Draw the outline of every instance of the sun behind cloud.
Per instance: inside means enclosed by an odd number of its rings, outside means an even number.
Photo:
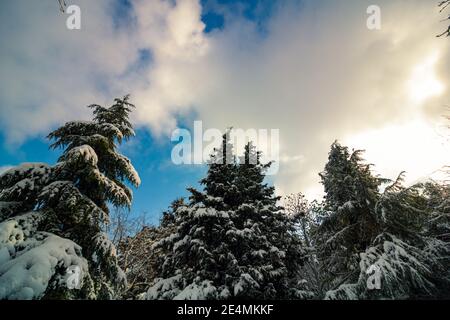
[[[416,104],[421,104],[431,97],[435,97],[440,95],[444,93],[445,89],[444,85],[438,78],[436,74],[435,67],[439,60],[440,56],[439,52],[435,51],[430,55],[423,61],[414,67],[410,80],[408,82],[407,92],[411,101]]]

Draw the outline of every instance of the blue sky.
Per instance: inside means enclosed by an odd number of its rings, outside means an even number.
[[[133,213],[137,215],[145,214],[148,223],[158,223],[161,212],[176,198],[188,195],[185,187],[190,186],[200,187],[198,182],[206,172],[206,167],[201,165],[193,166],[174,165],[169,161],[173,144],[154,140],[147,129],[138,129],[136,138],[137,142],[126,142],[119,150],[130,159],[140,175],[142,183],[138,189],[134,189],[134,200],[132,208]],[[49,150],[49,143],[46,139],[40,138],[30,139],[18,147],[13,147],[6,145],[2,136],[0,151],[1,157],[0,167],[18,164],[25,162],[42,162],[55,164],[60,154],[60,150]]]
[[[0,9],[0,168],[25,162],[55,162],[60,151],[49,151],[45,135],[67,121],[90,119],[90,112],[85,106],[94,103],[109,105],[113,98],[130,93],[137,108],[132,117],[138,136],[120,148],[132,160],[142,179],[142,186],[136,191],[132,210],[136,215],[146,211],[150,222],[157,223],[161,213],[175,198],[186,195],[186,186],[196,186],[205,172],[204,165],[176,166],[169,161],[173,145],[170,141],[171,132],[178,127],[191,128],[194,120],[202,120],[204,128],[278,129],[280,133],[279,173],[271,178],[279,195],[302,191],[311,199],[322,195],[318,174],[323,168],[330,145],[336,138],[351,148],[366,149],[366,160],[376,165],[376,172],[391,179],[405,169],[409,184],[439,169],[450,160],[450,150],[442,121],[450,100],[450,42],[434,37],[443,30],[442,16],[432,1],[410,0],[408,7],[403,0],[378,0],[382,17],[381,30],[369,30],[366,24],[368,6],[373,4],[371,0],[101,0],[65,0],[69,4],[79,5],[82,12],[82,29],[76,31],[65,28],[67,15],[59,12],[57,1],[1,0]]]

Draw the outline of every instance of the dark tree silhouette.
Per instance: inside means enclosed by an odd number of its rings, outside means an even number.
[[[58,0],[58,2],[60,7],[60,11],[64,13],[67,6],[66,2],[64,1],[66,0]]]
[[[444,0],[439,3],[440,11],[441,12],[442,12],[447,9],[450,8],[450,0]],[[442,33],[437,36],[437,37],[441,37],[445,35],[448,37],[449,35],[450,37],[450,24],[447,29]],[[450,20],[450,14],[443,20],[445,21]]]

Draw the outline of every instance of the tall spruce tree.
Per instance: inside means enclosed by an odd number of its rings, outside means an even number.
[[[357,263],[359,252],[363,251],[371,243],[378,233],[378,224],[374,211],[374,205],[380,197],[378,187],[381,183],[386,181],[373,176],[370,171],[370,166],[364,163],[359,150],[350,153],[347,147],[341,145],[337,142],[333,142],[325,169],[320,175],[325,192],[325,209],[330,213],[320,226],[318,234],[320,238],[321,248],[318,252],[324,263],[322,267],[327,271],[328,281],[328,287],[332,288],[342,283],[358,276],[358,271],[355,266]]]
[[[389,182],[385,179],[381,179],[373,176],[370,170],[371,165],[365,164],[362,156],[363,150],[357,150],[350,153],[347,147],[340,145],[336,140],[332,145],[329,153],[328,160],[324,170],[320,175],[324,187],[326,204],[329,210],[335,210],[340,207],[349,202],[357,203],[360,205],[370,205],[377,201],[378,195],[378,187],[384,182]]]
[[[109,205],[130,207],[133,192],[124,184],[128,181],[135,186],[140,185],[140,179],[129,159],[117,152],[117,144],[133,136],[134,132],[128,118],[133,106],[126,95],[123,99],[116,99],[112,107],[106,108],[93,104],[94,121],[80,122],[70,122],[50,134],[49,138],[54,140],[53,148],[65,148],[55,167],[42,164],[26,164],[8,171],[0,176],[1,223],[0,228],[0,298],[70,298],[105,299],[116,298],[126,282],[123,272],[118,266],[114,246],[102,230],[104,225],[108,223]]]
[[[379,224],[378,234],[367,248],[359,254],[359,268],[355,268],[359,273],[357,278],[353,281],[349,280],[334,290],[327,292],[326,297],[330,299],[413,299],[448,298],[450,291],[450,275],[449,271],[450,261],[450,244],[447,235],[450,218],[448,206],[444,205],[446,201],[442,194],[436,193],[436,189],[445,189],[448,196],[448,188],[435,183],[430,183],[408,187],[402,186],[401,179],[398,179],[384,191],[380,201],[376,204],[375,211]]]
[[[276,197],[274,187],[264,184],[265,172],[272,163],[261,164],[261,154],[251,142],[246,145],[244,154],[241,158],[236,181],[237,186],[240,191],[240,204],[231,214],[236,230],[230,230],[228,239],[232,245],[232,249],[240,264],[241,278],[235,288],[235,293],[238,297],[268,299],[300,299],[310,297],[310,293],[303,290],[300,268],[303,263],[304,252],[299,234],[295,230],[294,221],[285,214],[282,207],[276,205],[281,197]],[[255,285],[247,285],[247,274],[255,281]]]
[[[246,148],[243,160],[238,164],[233,155],[229,135],[224,134],[222,145],[214,154],[210,162],[207,175],[201,182],[205,187],[203,192],[190,188],[191,194],[190,204],[179,207],[175,214],[176,232],[162,240],[155,247],[165,247],[166,259],[161,271],[161,277],[155,281],[147,293],[148,299],[219,299],[242,298],[272,298],[303,297],[304,295],[296,281],[298,277],[298,266],[301,262],[301,250],[300,242],[289,220],[276,204],[277,199],[273,193],[273,188],[263,183],[265,169],[269,165],[262,165],[259,160],[259,155],[249,143]]]
[[[209,163],[207,176],[201,182],[206,190],[202,192],[190,187],[191,196],[189,204],[179,206],[174,214],[176,231],[153,246],[154,251],[161,247],[165,255],[165,261],[161,268],[159,276],[147,292],[147,299],[212,299],[227,298],[231,296],[229,288],[230,277],[227,272],[235,268],[236,260],[232,255],[225,240],[225,234],[228,229],[233,228],[228,211],[235,200],[235,195],[238,191],[234,184],[234,178],[236,174],[236,165],[228,132],[223,137],[222,146],[213,154]]]
[[[444,201],[442,195],[432,191],[430,186],[417,185],[409,188],[402,186],[402,174],[381,193],[378,186],[389,181],[371,175],[369,166],[363,163],[359,152],[351,155],[346,148],[334,142],[325,171],[321,175],[326,192],[325,206],[330,213],[318,229],[319,249],[323,270],[327,275],[325,288],[331,289],[324,295],[328,299],[335,299],[420,298],[434,296],[443,296],[448,294],[448,268],[449,248],[448,239],[443,239],[429,230],[436,227],[435,219],[441,219],[439,225],[448,225],[448,207],[442,205]],[[440,234],[446,234],[444,227]]]

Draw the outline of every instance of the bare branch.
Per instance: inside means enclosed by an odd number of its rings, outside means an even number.
[[[438,4],[441,13],[446,9],[450,7],[450,0],[443,0]],[[438,35],[437,36],[437,37],[441,37],[446,35],[448,38],[450,35],[450,26],[449,26],[446,31]],[[446,21],[450,20],[450,15],[445,19],[442,21]]]
[[[66,0],[58,0],[60,7],[60,11],[64,13],[67,6],[67,5],[65,1]]]

